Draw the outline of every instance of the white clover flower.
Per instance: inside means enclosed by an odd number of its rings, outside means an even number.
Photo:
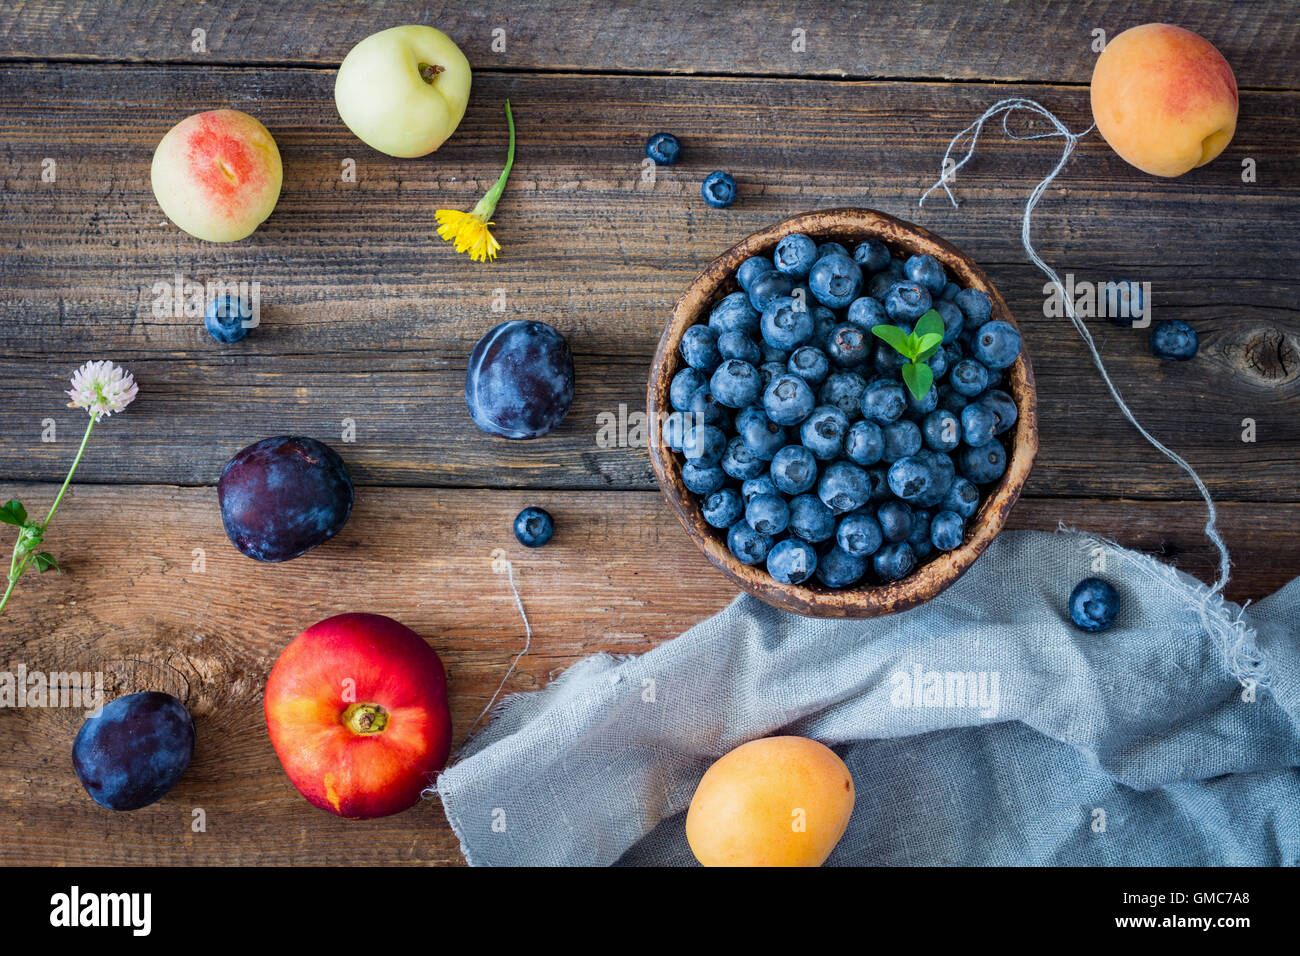
[[[66,393],[71,400],[68,407],[79,407],[88,411],[97,421],[115,412],[122,412],[138,394],[138,388],[132,375],[110,361],[92,361],[84,364],[73,375],[71,381],[72,389]]]

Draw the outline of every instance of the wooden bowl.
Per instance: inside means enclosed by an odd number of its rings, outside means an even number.
[[[849,246],[869,238],[880,239],[896,253],[928,253],[940,261],[957,284],[986,292],[992,303],[993,317],[1015,325],[1006,303],[984,273],[962,251],[918,226],[873,210],[848,208],[817,211],[796,216],[754,233],[712,261],[692,283],[677,304],[657,350],[648,384],[649,442],[651,459],[660,488],[689,535],[711,561],[746,591],[778,608],[809,616],[859,618],[879,616],[912,608],[939,594],[965,572],[1000,531],[1028,476],[1038,447],[1036,389],[1029,359],[1025,350],[1007,371],[1005,383],[1018,408],[1018,422],[1001,438],[1010,440],[1007,470],[995,488],[980,487],[985,499],[969,523],[963,545],[954,551],[934,554],[905,579],[885,585],[860,585],[841,590],[829,589],[813,578],[801,585],[780,584],[769,576],[764,566],[743,565],[726,547],[725,532],[713,528],[703,519],[698,498],[686,490],[681,478],[681,462],[662,440],[662,421],[673,411],[669,397],[670,380],[684,366],[678,347],[686,328],[705,320],[715,302],[739,288],[733,276],[738,266],[752,255],[770,256],[779,240],[790,233],[804,233],[819,242],[834,240]]]

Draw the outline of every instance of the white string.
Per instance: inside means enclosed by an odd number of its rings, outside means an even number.
[[[514,596],[517,608],[525,625],[526,639],[524,647],[511,663],[495,693],[471,726],[462,743],[470,738],[481,720],[490,710],[496,702],[508,680],[515,670],[520,659],[527,654],[530,648],[532,636],[531,626],[525,611],[519,591],[516,585],[513,570],[513,564],[509,560],[499,559],[503,562],[508,573],[509,583]]]
[[[953,138],[944,156],[940,179],[921,195],[919,205],[941,185],[956,208],[958,204],[948,184],[953,175],[972,157],[985,122],[1001,113],[1003,130],[1013,139],[1028,140],[1059,136],[1065,139],[1064,149],[1055,167],[1031,192],[1022,218],[1022,244],[1031,261],[1047,276],[1056,289],[1074,326],[1087,345],[1093,361],[1114,400],[1126,418],[1150,444],[1185,471],[1190,476],[1206,505],[1208,514],[1204,531],[1219,553],[1218,577],[1200,605],[1201,614],[1209,629],[1214,630],[1207,616],[1208,603],[1222,592],[1229,580],[1231,562],[1227,548],[1217,528],[1217,509],[1206,485],[1188,462],[1157,439],[1141,425],[1122,398],[1106,369],[1086,324],[1078,315],[1057,274],[1035,251],[1031,242],[1031,214],[1050,184],[1065,166],[1076,144],[1095,127],[1090,127],[1081,133],[1072,133],[1053,113],[1031,99],[1010,98],[995,103],[977,120]],[[1018,111],[1034,113],[1048,120],[1055,131],[1031,135],[1015,135],[1006,125],[1011,115]],[[949,162],[953,150],[967,134],[971,138],[965,156],[949,169]]]

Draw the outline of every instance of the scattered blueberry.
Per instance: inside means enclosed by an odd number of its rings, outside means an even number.
[[[735,201],[737,193],[736,183],[732,176],[722,171],[715,171],[704,179],[701,189],[702,195],[707,204],[715,208],[725,208],[729,206]]]
[[[1069,599],[1069,611],[1071,619],[1077,627],[1088,632],[1100,632],[1110,627],[1118,615],[1120,604],[1119,595],[1113,586],[1100,578],[1086,578],[1073,589]]]
[[[515,536],[520,543],[529,548],[542,547],[550,541],[554,533],[554,522],[552,517],[544,508],[528,507],[520,511],[514,520],[513,528]]]
[[[215,297],[207,303],[204,320],[205,329],[215,341],[225,344],[236,342],[245,338],[253,326],[251,308],[247,302],[234,295],[225,295]]]
[[[647,156],[654,161],[656,165],[673,165],[678,161],[680,154],[680,144],[676,137],[671,134],[662,132],[653,135],[648,139],[645,150]]]
[[[1163,320],[1154,324],[1150,332],[1149,341],[1150,350],[1156,357],[1164,360],[1185,361],[1194,358],[1198,350],[1198,336],[1194,329],[1181,320]]]
[[[1121,280],[1103,284],[1098,291],[1099,303],[1108,321],[1118,326],[1129,327],[1133,326],[1136,319],[1145,317],[1147,308],[1143,284],[1135,280]]]

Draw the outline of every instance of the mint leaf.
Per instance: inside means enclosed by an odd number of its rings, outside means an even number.
[[[39,552],[32,556],[33,562],[39,573],[43,573],[49,570],[60,571],[58,564],[53,555],[47,552]]]
[[[21,502],[16,499],[12,499],[0,506],[0,523],[5,523],[21,527],[27,522],[27,513]]]
[[[931,334],[937,334],[942,338],[945,331],[945,325],[941,315],[936,310],[932,309],[921,316],[914,328],[914,334],[922,338]]]
[[[915,398],[919,401],[925,397],[933,383],[933,373],[929,366],[923,363],[919,364],[912,363],[903,366],[901,371],[903,379]]]
[[[918,362],[924,362],[934,355],[942,346],[941,342],[919,352],[915,360]]]
[[[942,333],[928,333],[920,336],[916,351],[918,355],[930,349],[930,354],[933,354],[933,350],[942,344]]]
[[[912,359],[913,355],[909,348],[909,334],[902,329],[892,325],[877,325],[872,328],[872,333],[884,341],[905,357]]]

